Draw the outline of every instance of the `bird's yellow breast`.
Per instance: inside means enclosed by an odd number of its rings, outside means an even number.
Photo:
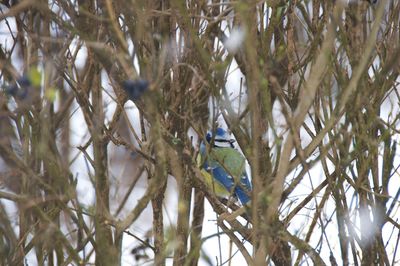
[[[206,183],[214,193],[218,196],[223,197],[230,196],[230,193],[226,190],[227,189],[223,186],[211,176],[211,174],[204,169],[201,169],[201,172],[204,177]]]

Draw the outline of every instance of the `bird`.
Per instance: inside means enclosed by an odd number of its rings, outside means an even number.
[[[234,146],[235,140],[231,138],[227,131],[219,126],[213,133],[211,131],[207,132],[205,139],[210,146],[211,144],[211,149],[208,150],[204,140],[200,146],[200,154],[201,162],[203,162],[201,171],[208,186],[212,188],[216,195],[221,197],[232,196],[240,200],[241,204],[244,206],[250,203],[250,195],[252,188],[250,181],[246,173],[245,166],[245,158]]]
[[[23,76],[19,78],[18,78],[17,82],[8,87],[5,88],[5,92],[9,95],[17,98],[21,100],[26,98],[30,89],[32,85],[32,84],[28,76]]]
[[[149,86],[149,81],[148,81],[144,79],[139,79],[137,80],[127,80],[123,81],[123,87],[127,94],[129,99],[135,102],[136,101],[141,98],[142,95],[148,90]]]
[[[42,73],[33,67],[30,71],[19,77],[12,83],[4,88],[4,92],[6,96],[14,98],[17,104],[17,109],[14,111],[19,112],[29,110],[36,104],[40,102],[41,98],[42,86],[41,87],[42,79]]]

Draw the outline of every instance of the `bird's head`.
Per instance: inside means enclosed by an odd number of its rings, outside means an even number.
[[[228,147],[234,148],[233,142],[234,144],[235,140],[231,138],[227,131],[222,128],[218,128],[213,132],[216,134],[214,134],[210,131],[207,133],[206,138],[207,142],[210,144],[214,136],[214,146],[217,147],[223,148]]]

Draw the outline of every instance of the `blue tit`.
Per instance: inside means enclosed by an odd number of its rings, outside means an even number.
[[[200,146],[200,155],[203,163],[202,168],[202,172],[208,185],[209,185],[218,196],[224,197],[233,195],[234,197],[239,199],[242,205],[246,205],[250,200],[249,196],[252,189],[251,184],[245,170],[245,158],[239,151],[234,148],[234,144],[235,140],[231,139],[228,133],[223,128],[217,128],[215,131],[215,135],[210,132],[207,133],[206,138],[207,142],[212,146],[210,150],[207,149],[206,144],[202,142]]]
[[[7,94],[15,97],[19,100],[27,98],[28,92],[32,86],[30,79],[26,76],[23,76],[19,78],[16,83],[6,88],[5,91]]]
[[[149,87],[149,83],[148,81],[143,79],[138,79],[140,80],[127,80],[123,81],[123,87],[127,94],[129,99],[133,101],[139,100],[141,96],[147,91]]]
[[[41,85],[42,75],[37,69],[33,68],[27,73],[20,77],[12,84],[4,89],[4,93],[8,96],[12,96],[15,100],[17,102],[18,110],[28,110],[33,105],[37,103],[41,100],[41,90],[42,92]]]

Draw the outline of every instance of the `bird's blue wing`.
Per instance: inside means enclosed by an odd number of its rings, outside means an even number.
[[[251,200],[249,196],[250,191],[252,190],[251,185],[246,173],[244,172],[242,177],[240,181],[240,185],[237,185],[235,189],[235,192],[237,196],[243,205],[244,205]]]
[[[225,187],[227,191],[231,193],[233,192],[234,182],[233,178],[229,175],[226,172],[222,167],[218,166],[216,167],[214,167],[211,169],[212,175],[217,181]]]
[[[216,167],[212,169],[212,174],[215,179],[226,188],[226,190],[230,192],[231,194],[234,190],[234,194],[244,206],[246,204],[251,200],[248,194],[251,190],[251,185],[247,176],[245,172],[244,175],[241,179],[241,180],[240,184],[235,184],[234,179],[221,167]]]

